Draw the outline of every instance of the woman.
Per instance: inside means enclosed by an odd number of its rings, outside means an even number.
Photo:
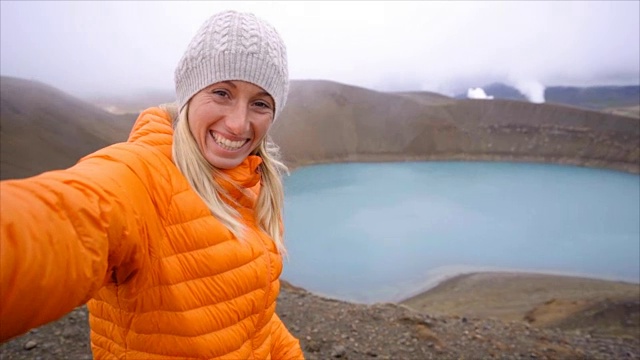
[[[268,130],[283,109],[288,91],[288,74],[285,44],[272,26],[250,14],[229,11],[213,15],[198,31],[178,64],[175,74],[177,105],[148,109],[139,116],[126,143],[116,144],[85,157],[73,168],[45,173],[29,179],[1,182],[0,337],[3,341],[58,318],[83,303],[89,304],[92,350],[95,358],[158,359],[194,358],[255,359],[298,359],[303,357],[298,341],[289,333],[275,313],[284,248],[281,218],[283,195],[280,173],[285,169],[267,137]]]

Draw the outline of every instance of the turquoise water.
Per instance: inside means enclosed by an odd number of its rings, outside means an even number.
[[[640,176],[620,172],[567,166],[514,163],[450,162],[397,163],[321,165],[297,169],[285,181],[285,233],[289,255],[282,278],[310,291],[335,298],[364,303],[397,301],[420,292],[455,274],[482,270],[533,271],[640,282]]]

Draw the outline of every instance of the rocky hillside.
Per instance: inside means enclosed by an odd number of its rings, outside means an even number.
[[[28,177],[49,170],[66,168],[72,165],[83,156],[103,147],[116,142],[125,141],[136,115],[116,116],[83,101],[79,100],[45,84],[17,78],[2,77],[0,83],[0,178],[4,179]]]
[[[551,104],[539,104],[510,100],[458,100],[429,92],[386,93],[325,81],[293,81],[287,106],[272,130],[273,138],[281,147],[286,163],[292,167],[316,163],[344,161],[464,160],[540,161],[604,167],[640,173],[640,121],[632,117]],[[0,162],[2,179],[26,177],[47,170],[71,166],[82,156],[109,144],[125,140],[137,114],[115,115],[43,84],[21,79],[3,77],[1,82],[0,127]]]
[[[273,129],[273,137],[281,147],[286,160],[292,166],[329,162],[356,161],[456,160],[535,161],[613,168],[638,173],[640,169],[640,122],[635,118],[559,105],[533,103],[511,100],[479,100],[446,98],[432,93],[386,93],[324,81],[297,81],[292,84],[288,105]]]

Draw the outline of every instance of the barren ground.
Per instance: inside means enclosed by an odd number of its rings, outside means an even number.
[[[490,359],[640,359],[640,286],[633,284],[554,276],[495,273],[478,273],[454,278],[425,293],[399,304],[362,305],[322,298],[287,284],[283,288],[278,301],[278,312],[292,333],[299,338],[307,359]],[[86,310],[82,306],[58,321],[44,326],[0,346],[0,359],[91,359]]]

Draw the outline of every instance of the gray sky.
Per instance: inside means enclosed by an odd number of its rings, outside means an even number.
[[[173,70],[189,41],[204,20],[217,11],[228,9],[253,12],[271,22],[285,39],[289,53],[290,74],[293,79],[325,79],[381,90],[428,90],[448,94],[498,81],[516,85],[530,93],[551,85],[623,85],[640,83],[640,1],[580,1],[428,2],[164,2],[6,1],[1,0],[1,74],[39,80],[81,97],[97,94],[129,94],[144,90],[173,89]]]

